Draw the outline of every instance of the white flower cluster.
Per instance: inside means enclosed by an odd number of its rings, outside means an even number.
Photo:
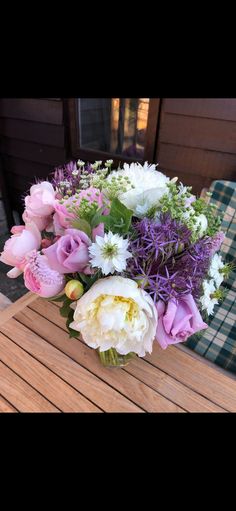
[[[222,283],[224,279],[224,275],[222,270],[223,270],[225,266],[222,260],[222,258],[219,254],[215,253],[211,260],[211,264],[208,272],[208,276],[211,277],[210,280],[203,280],[203,288],[204,294],[200,297],[200,301],[202,308],[202,310],[206,310],[208,315],[212,315],[214,310],[214,306],[219,303],[217,291]]]

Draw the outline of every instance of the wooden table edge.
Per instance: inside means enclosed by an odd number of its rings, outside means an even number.
[[[6,322],[15,315],[15,314],[23,309],[38,298],[38,295],[31,292],[28,292],[6,308],[2,311],[0,313],[0,325],[4,324]]]

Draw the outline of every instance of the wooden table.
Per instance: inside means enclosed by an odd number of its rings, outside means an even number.
[[[29,293],[0,313],[0,411],[5,412],[176,412],[236,412],[236,380],[226,373],[205,363],[204,359],[199,359],[190,351],[180,349],[175,345],[163,351],[156,343],[152,354],[144,359],[137,358],[124,368],[104,368],[101,364],[96,352],[77,339],[69,339],[65,325],[65,320],[60,316],[57,304],[51,303]]]

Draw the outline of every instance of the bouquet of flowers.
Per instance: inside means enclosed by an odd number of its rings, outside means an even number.
[[[86,163],[80,160],[55,169],[47,181],[38,182],[31,187],[29,194],[24,198],[25,208],[23,215],[24,225],[13,226],[11,238],[6,242],[0,257],[1,261],[13,267],[7,274],[12,279],[23,273],[26,288],[44,298],[62,302],[60,313],[66,318],[69,336],[81,338],[88,346],[97,350],[103,365],[125,365],[134,356],[144,357],[146,353],[152,353],[153,342],[158,342],[164,350],[170,345],[185,341],[190,336],[207,328],[207,319],[223,295],[220,286],[230,270],[230,266],[224,263],[219,251],[225,235],[220,229],[221,221],[209,199],[198,198],[191,193],[191,188],[179,183],[177,178],[171,179],[157,170],[155,164],[125,163],[122,168],[112,169],[113,161]]]

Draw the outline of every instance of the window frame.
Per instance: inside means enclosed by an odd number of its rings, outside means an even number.
[[[155,160],[157,141],[157,136],[160,111],[160,98],[150,98],[147,126],[146,139],[144,151],[144,155],[142,159],[120,155],[118,156],[114,153],[99,151],[91,149],[85,149],[80,146],[80,130],[78,110],[78,105],[77,101],[81,98],[68,98],[64,100],[66,109],[66,123],[68,131],[68,156],[73,159],[77,159],[79,158],[86,161],[93,161],[99,159],[104,160],[109,159],[113,159],[114,163],[136,161],[141,163],[145,161],[154,162]]]

